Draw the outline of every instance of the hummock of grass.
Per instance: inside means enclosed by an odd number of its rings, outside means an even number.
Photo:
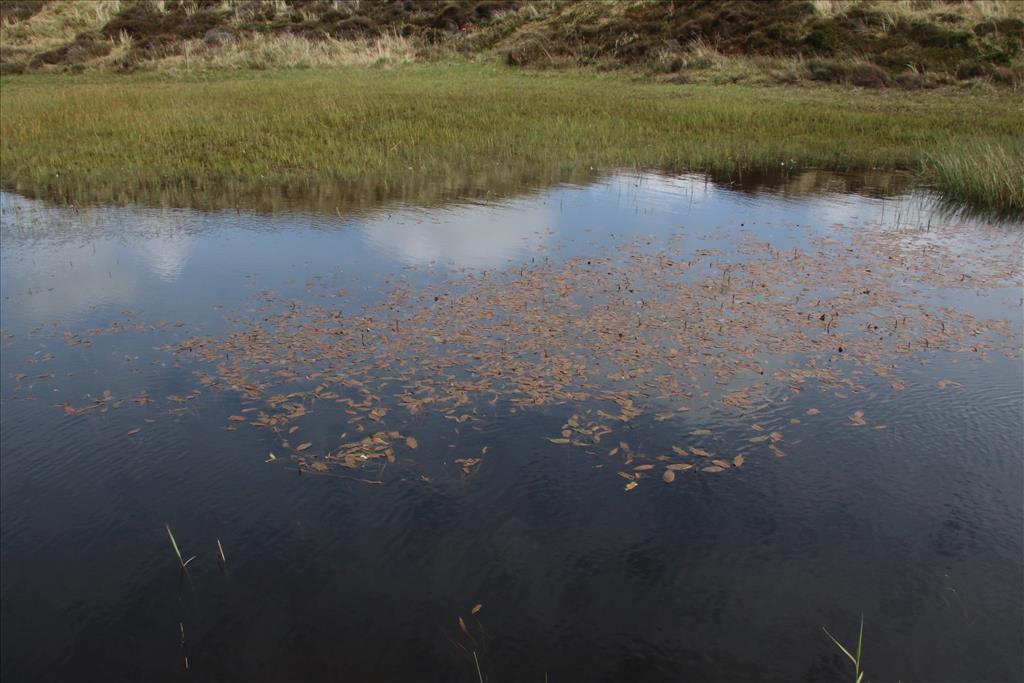
[[[992,207],[1008,214],[1024,215],[1024,145],[1019,142],[1012,148],[987,145],[932,157],[927,160],[926,167],[935,185],[947,199],[973,206]]]
[[[589,168],[631,167],[724,171],[787,166],[845,169],[920,169],[929,162],[942,189],[972,186],[963,197],[1009,209],[1017,205],[1003,187],[1002,173],[1021,168],[1020,98],[1014,94],[865,92],[845,89],[676,86],[581,72],[523,72],[489,64],[404,64],[391,69],[357,68],[163,75],[16,76],[5,78],[0,89],[0,180],[3,186],[78,201],[101,198],[112,185],[124,193],[169,188],[209,188],[223,183],[251,187],[317,182],[402,182],[417,174],[444,177],[506,166],[545,172]],[[978,150],[1001,150],[1006,162],[996,170],[977,158]],[[960,160],[960,171],[944,172],[938,160]]]

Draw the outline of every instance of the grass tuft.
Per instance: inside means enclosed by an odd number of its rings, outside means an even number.
[[[1018,143],[1015,149],[991,144],[984,144],[938,155],[929,155],[925,162],[926,171],[937,189],[948,199],[973,206],[992,207],[1011,215],[1024,215],[1024,146]]]

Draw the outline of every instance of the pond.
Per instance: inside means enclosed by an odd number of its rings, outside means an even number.
[[[823,630],[852,645],[862,617],[868,680],[1016,680],[1024,676],[1024,369],[1021,364],[1023,234],[1019,226],[956,216],[921,191],[826,173],[714,183],[705,176],[595,172],[563,183],[442,193],[426,204],[392,195],[333,204],[331,193],[229,207],[231,202],[62,206],[9,193],[0,194],[2,314],[0,484],[3,680],[368,680],[397,681],[846,680],[853,668]]]

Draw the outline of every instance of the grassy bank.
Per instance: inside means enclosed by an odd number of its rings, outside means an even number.
[[[362,68],[162,74],[5,77],[0,85],[0,180],[4,186],[81,201],[105,196],[105,187],[130,193],[165,188],[206,188],[220,184],[250,187],[331,181],[395,183],[414,175],[486,173],[502,167],[538,172],[615,166],[726,171],[787,166],[851,169],[898,168],[929,172],[943,190],[1009,211],[1023,211],[1024,141],[1020,132],[1021,99],[1014,93],[871,92],[832,88],[765,88],[749,86],[668,85],[581,72],[522,72],[491,64],[407,64],[390,69]],[[978,158],[994,149],[1002,155],[998,169]]]

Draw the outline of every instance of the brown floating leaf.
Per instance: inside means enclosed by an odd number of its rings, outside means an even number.
[[[757,443],[766,441],[771,437],[768,435],[762,435],[754,437],[749,439],[750,442]]]
[[[806,411],[806,415],[812,416],[820,413],[820,410],[815,408],[811,408]]]
[[[783,435],[777,431],[772,431],[769,435],[773,444],[783,440]]]
[[[690,469],[694,467],[694,465],[686,463],[677,463],[666,466],[668,470],[677,471],[684,471]]]
[[[690,455],[688,451],[680,447],[672,445],[673,452],[680,456],[686,456]]]
[[[864,419],[864,411],[858,410],[848,417],[850,421],[853,425],[862,426],[866,425],[866,421]]]
[[[776,457],[781,458],[786,457],[787,454],[773,444],[771,444],[770,447]]]
[[[733,465],[736,467],[741,467],[745,462],[745,458],[741,453],[733,458]]]
[[[700,428],[694,430],[690,432],[690,435],[697,436],[709,435],[713,433],[712,430],[704,428]]]
[[[406,438],[406,445],[411,449],[416,449],[418,446],[418,442],[415,437],[410,436]]]
[[[133,435],[139,433],[141,430],[141,428],[135,428],[127,432],[127,435]]]
[[[625,491],[629,491],[637,487],[638,483],[635,481],[631,481],[625,485]]]
[[[690,450],[694,455],[696,455],[707,458],[711,457],[713,454],[701,448],[691,447]]]
[[[674,471],[671,469],[666,469],[662,476],[663,482],[670,483],[674,481],[676,476]]]
[[[727,469],[731,467],[731,465],[728,461],[721,459],[716,459],[711,461],[716,465],[724,469]]]
[[[951,386],[962,388],[963,385],[960,383],[955,381],[942,379],[944,380],[938,380],[937,385],[940,389],[944,389]]]
[[[723,467],[717,466],[712,465],[707,467],[702,468],[702,471],[712,473],[725,471]]]
[[[288,434],[292,434],[298,430],[300,428],[297,426],[293,426],[288,430]]]
[[[570,440],[567,438],[549,438],[548,440],[553,443],[558,444],[569,444]]]
[[[634,467],[634,471],[648,471],[654,469],[655,465],[651,464],[642,464]]]
[[[309,442],[307,442],[300,444],[296,449],[296,451],[303,451],[311,447],[313,443]]]
[[[245,416],[237,415],[233,415],[228,417],[228,419],[232,421],[246,421],[247,418]]]
[[[479,613],[482,608],[482,604],[477,604],[471,609],[471,614],[475,614]]]

